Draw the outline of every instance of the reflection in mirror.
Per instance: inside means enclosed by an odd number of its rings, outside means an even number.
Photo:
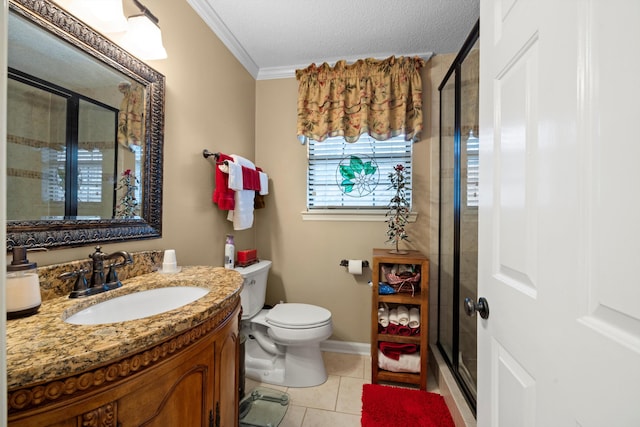
[[[83,24],[50,1],[10,0],[8,57],[7,126],[7,249],[15,245],[52,247],[90,244],[161,236],[162,147],[164,112],[164,77]]]

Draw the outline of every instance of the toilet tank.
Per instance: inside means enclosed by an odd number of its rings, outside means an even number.
[[[248,319],[256,315],[263,307],[265,303],[268,273],[272,262],[268,260],[262,260],[257,263],[251,265],[247,267],[236,267],[235,270],[239,272],[243,277],[243,288],[241,292],[242,319]]]

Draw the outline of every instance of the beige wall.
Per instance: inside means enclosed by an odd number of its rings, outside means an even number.
[[[340,259],[365,259],[371,261],[372,248],[385,247],[386,223],[379,222],[303,221],[301,214],[306,206],[306,146],[301,145],[296,138],[296,113],[297,81],[293,78],[258,81],[256,93],[256,162],[269,173],[271,189],[267,201],[267,209],[259,214],[257,229],[257,245],[262,256],[273,260],[266,302],[273,304],[281,300],[321,305],[332,311],[335,340],[368,343],[370,339],[371,288],[367,284],[371,277],[370,269],[360,278],[350,275],[339,265]],[[437,155],[438,133],[438,86],[454,55],[431,58],[423,72],[425,121],[424,139],[414,145],[413,208],[419,212],[417,221],[408,227],[410,243],[405,244],[407,248],[420,250],[436,262],[437,242],[437,216],[434,227],[431,210],[437,209]],[[435,338],[435,329],[431,327],[431,339]],[[436,290],[436,282],[432,280],[432,291]]]
[[[235,234],[237,246],[245,248],[255,246],[254,229],[235,233],[225,214],[212,204],[211,197],[214,186],[214,165],[211,159],[205,160],[201,154],[203,149],[239,154],[250,158],[254,156],[255,81],[185,1],[148,0],[143,3],[159,18],[168,60],[149,61],[149,65],[164,74],[166,78],[163,207],[163,239],[104,245],[103,250],[107,252],[119,249],[134,251],[140,250],[172,248],[176,249],[179,264],[222,265],[225,233]],[[29,259],[43,265],[84,258],[93,250],[93,245],[79,248],[53,250],[47,253],[29,253]]]
[[[372,247],[384,247],[386,226],[385,222],[349,222],[303,221],[301,213],[305,208],[306,171],[306,148],[295,138],[297,83],[295,78],[255,81],[186,3],[148,0],[144,3],[159,18],[169,59],[148,63],[166,76],[163,239],[104,245],[103,251],[122,249],[131,251],[172,248],[176,249],[179,264],[223,265],[224,234],[234,233],[237,250],[257,247],[259,256],[273,261],[267,296],[267,304],[280,301],[312,303],[326,307],[334,316],[334,340],[368,343],[370,339],[370,270],[358,279],[339,266],[340,260],[353,258],[371,260]],[[425,122],[423,140],[414,145],[414,205],[419,214],[417,221],[408,227],[410,241],[405,247],[420,250],[431,258],[431,307],[436,301],[434,268],[437,262],[438,134],[438,86],[454,55],[432,57],[423,71]],[[250,157],[270,175],[270,193],[266,198],[266,208],[255,212],[255,228],[235,233],[223,212],[210,203],[214,186],[214,170],[212,160],[204,160],[201,153],[204,148]],[[43,265],[84,258],[93,250],[90,246],[30,254],[30,259]],[[435,340],[435,321],[430,326],[430,339]],[[430,318],[436,319],[433,307]]]

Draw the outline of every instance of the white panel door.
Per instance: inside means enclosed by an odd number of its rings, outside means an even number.
[[[478,321],[478,427],[508,427],[529,426],[544,427],[640,427],[640,199],[637,181],[640,157],[640,58],[637,48],[640,38],[640,0],[487,0],[481,2],[480,119],[479,294],[488,300],[490,316]]]

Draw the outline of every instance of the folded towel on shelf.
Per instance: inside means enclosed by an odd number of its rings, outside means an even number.
[[[399,325],[391,323],[389,323],[389,325],[385,328],[383,333],[390,334],[397,334],[397,330],[399,326]]]
[[[398,319],[398,312],[396,308],[394,308],[389,311],[389,323],[392,324],[397,325],[399,324]]]
[[[420,326],[420,313],[419,308],[415,307],[412,307],[409,311],[409,319],[408,326],[411,328],[416,328]]]
[[[378,309],[378,323],[383,327],[387,327],[389,324],[389,310],[388,306],[384,305],[385,306],[380,306]]]
[[[388,326],[384,327],[378,322],[378,333],[383,334],[391,335],[408,336],[420,336],[420,327],[415,328],[411,328],[407,326],[388,324]]]
[[[420,364],[420,353],[418,352],[411,354],[401,354],[397,360],[387,357],[382,351],[378,351],[378,368],[393,372],[409,372],[416,373],[420,372],[421,367]]]
[[[398,324],[404,326],[408,325],[409,321],[409,311],[407,307],[403,305],[399,305],[397,308],[398,318]]]
[[[380,342],[379,347],[380,351],[390,358],[395,360],[399,360],[400,355],[405,354],[410,354],[418,352],[418,347],[416,344],[404,343]]]
[[[403,325],[398,325],[398,328],[396,334],[402,336],[411,336],[412,334],[412,329],[407,326]]]

